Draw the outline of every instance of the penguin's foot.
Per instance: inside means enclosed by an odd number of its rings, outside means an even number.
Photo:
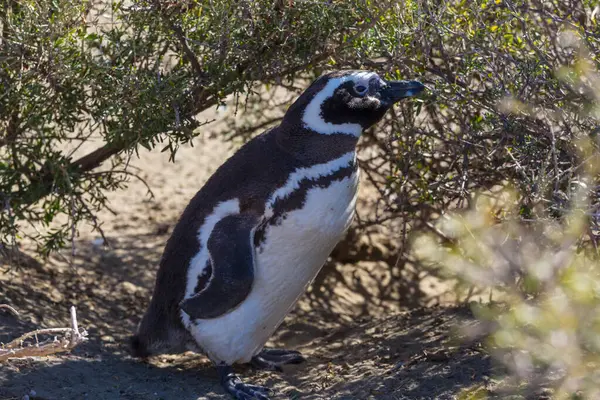
[[[282,366],[288,364],[298,364],[304,362],[305,359],[300,352],[292,350],[276,349],[263,349],[260,353],[252,358],[251,363],[255,368],[282,372]]]
[[[268,395],[273,392],[269,388],[260,386],[243,383],[241,379],[237,375],[233,373],[231,366],[216,366],[219,373],[221,384],[227,393],[233,396],[237,400],[269,400]]]

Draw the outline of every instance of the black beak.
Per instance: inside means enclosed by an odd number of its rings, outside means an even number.
[[[382,86],[380,90],[381,99],[391,105],[391,104],[395,103],[404,98],[410,97],[415,95],[419,93],[425,89],[425,86],[421,83],[417,81],[388,81],[385,86]]]

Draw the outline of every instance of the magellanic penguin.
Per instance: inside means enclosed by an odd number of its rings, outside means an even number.
[[[291,105],[280,124],[249,141],[221,166],[194,197],[184,211],[165,247],[150,304],[132,341],[134,355],[139,357],[190,350],[205,353],[217,366],[224,389],[236,399],[268,399],[269,389],[244,383],[232,372],[231,365],[235,363],[251,363],[255,366],[278,370],[282,364],[301,362],[303,358],[299,352],[262,348],[315,277],[351,222],[355,206],[359,176],[356,155],[356,145],[362,131],[377,123],[392,105],[402,99],[420,93],[425,87],[417,81],[384,81],[376,73],[361,71],[337,71],[321,76]]]

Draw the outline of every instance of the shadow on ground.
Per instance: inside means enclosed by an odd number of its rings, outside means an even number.
[[[276,399],[452,399],[463,389],[476,385],[486,386],[491,372],[490,359],[475,346],[460,346],[449,338],[449,327],[471,317],[464,308],[437,308],[416,310],[372,322],[339,329],[298,348],[308,356],[307,364],[288,367],[283,373],[255,371],[242,365],[236,369],[247,380],[273,387],[277,394]],[[188,353],[183,355],[158,357],[145,364],[124,355],[85,344],[69,355],[38,360],[14,360],[0,371],[0,399],[19,399],[33,389],[36,395],[30,398],[39,400],[78,399],[183,399],[226,399],[217,383],[216,372],[204,357]]]
[[[87,327],[94,338],[108,337],[121,338],[130,334],[135,328],[148,304],[162,251],[173,223],[157,226],[150,225],[141,233],[107,236],[110,247],[99,245],[98,240],[77,242],[75,255],[64,252],[42,262],[22,253],[10,260],[0,259],[0,268],[6,268],[4,272],[0,271],[0,304],[5,303],[14,307],[22,314],[16,323],[4,319],[6,314],[0,313],[0,340],[5,342],[28,329],[61,326],[67,321],[69,306],[76,305],[81,325]],[[293,319],[296,325],[311,324],[310,332],[322,332],[364,319],[426,305],[430,299],[419,289],[419,280],[427,276],[426,272],[418,276],[402,273],[402,265],[389,266],[395,255],[375,256],[368,254],[339,255],[349,251],[341,249],[353,246],[346,241],[341,243],[333,254],[336,258],[327,263],[288,321]]]
[[[67,355],[37,359],[12,360],[0,368],[0,400],[19,399],[34,390],[31,400],[94,399],[226,399],[218,385],[216,373],[205,356],[190,354],[155,358],[147,364],[128,357],[127,337],[133,332],[148,302],[159,258],[168,235],[168,228],[157,232],[109,237],[111,250],[90,242],[79,242],[75,256],[64,254],[41,263],[25,256],[20,268],[0,273],[0,303],[10,304],[21,313],[17,317],[0,310],[0,342],[6,342],[36,328],[68,326],[68,309],[71,304],[77,307],[80,325],[88,330],[90,340]],[[460,346],[450,338],[451,327],[471,317],[464,308],[424,308],[415,303],[415,287],[405,293],[412,298],[412,311],[398,312],[381,307],[376,317],[370,313],[383,301],[375,296],[371,286],[357,283],[349,264],[332,266],[317,280],[312,293],[306,296],[273,337],[272,345],[298,348],[309,358],[307,363],[289,368],[281,374],[252,370],[242,366],[237,369],[250,382],[271,385],[278,394],[274,399],[451,399],[463,389],[474,385],[487,386],[490,364],[489,357],[474,347]],[[402,304],[402,295],[387,298]],[[373,282],[379,281],[375,270]]]

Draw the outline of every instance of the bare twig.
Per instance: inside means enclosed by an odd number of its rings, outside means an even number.
[[[6,309],[14,315],[17,316],[19,316],[19,314],[16,309],[15,309],[9,305],[5,304],[0,304],[0,309]]]
[[[41,357],[63,352],[68,352],[81,343],[87,340],[87,332],[84,330],[80,331],[78,325],[76,315],[76,310],[73,305],[70,310],[71,316],[71,328],[50,328],[37,330],[27,333],[5,345],[0,348],[0,362],[6,361],[12,358],[33,357]],[[41,335],[53,335],[52,338],[40,342],[37,338]],[[35,338],[35,342],[29,345],[25,343],[28,339]],[[53,336],[57,334],[62,334],[62,337]]]

